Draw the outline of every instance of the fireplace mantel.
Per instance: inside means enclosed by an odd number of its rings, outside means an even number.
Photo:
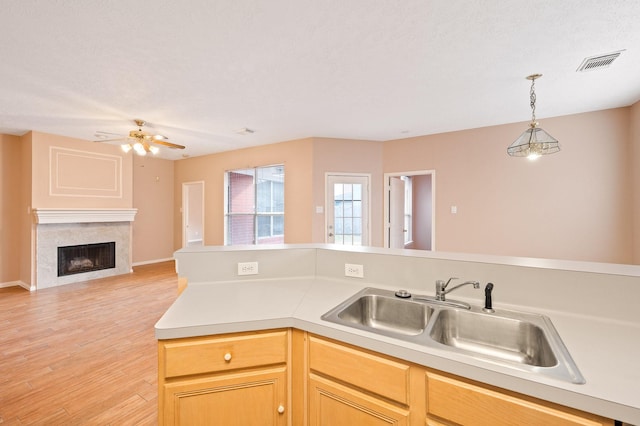
[[[129,209],[122,209],[118,208],[108,209],[73,209],[51,208],[38,208],[33,210],[34,217],[37,224],[85,223],[112,222],[133,222],[137,211],[135,208]]]

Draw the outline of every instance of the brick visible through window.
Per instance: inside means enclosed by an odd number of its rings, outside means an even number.
[[[226,228],[225,245],[256,244],[277,244],[284,243],[284,165],[279,165],[228,171],[226,175],[226,189],[225,224]]]

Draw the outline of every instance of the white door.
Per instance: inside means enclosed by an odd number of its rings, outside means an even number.
[[[183,188],[182,192],[183,200],[182,214],[183,220],[183,247],[190,246],[204,245],[204,182],[190,182],[188,183],[183,183]]]
[[[386,187],[384,191],[384,247],[402,247],[420,250],[435,250],[435,170],[430,170],[389,173],[384,173],[384,180]],[[398,186],[403,177],[411,177],[403,190]],[[410,201],[405,199],[411,197]]]
[[[326,174],[326,242],[345,245],[352,245],[365,246],[369,245],[369,175]]]
[[[399,177],[395,176],[389,178],[389,235],[389,248],[404,248],[405,242],[405,234],[406,230],[404,225],[405,211],[405,186],[404,181]]]

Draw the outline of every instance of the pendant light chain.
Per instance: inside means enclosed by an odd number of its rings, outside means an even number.
[[[535,78],[532,78],[532,80],[530,92],[530,106],[532,110],[532,124],[536,122],[535,107],[536,103],[535,84]]]

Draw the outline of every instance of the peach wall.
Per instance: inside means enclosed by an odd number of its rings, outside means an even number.
[[[206,244],[222,244],[224,240],[223,199],[224,172],[230,169],[284,163],[287,175],[285,240],[291,243],[324,241],[324,215],[315,213],[315,206],[324,206],[324,173],[330,171],[372,174],[372,245],[382,245],[382,173],[432,169],[436,170],[436,250],[443,250],[640,264],[640,168],[632,165],[640,163],[640,102],[630,107],[540,120],[542,127],[560,140],[563,150],[559,153],[534,162],[506,156],[506,148],[527,126],[527,122],[384,142],[361,141],[321,138],[309,138],[173,162],[153,159],[134,169],[133,155],[123,156],[123,196],[120,201],[96,204],[95,199],[48,196],[49,145],[122,156],[118,147],[35,132],[18,137],[0,134],[0,171],[2,178],[0,220],[0,250],[19,249],[19,262],[0,263],[0,284],[19,280],[28,285],[32,280],[32,207],[135,207],[140,209],[136,220],[153,215],[154,224],[147,227],[134,221],[134,262],[143,263],[169,257],[181,244],[181,182],[205,180]],[[457,205],[459,214],[450,214],[450,205]],[[172,170],[174,183],[169,185]],[[13,222],[17,214],[19,226]]]
[[[20,245],[14,243],[20,239],[21,202],[21,178],[20,174],[21,166],[19,161],[21,146],[19,137],[0,134],[0,264],[0,284],[20,280],[20,258],[21,252]]]
[[[631,263],[631,186],[626,159],[629,154],[629,107],[540,120],[541,126],[561,142],[562,152],[532,162],[526,159],[508,157],[506,147],[527,128],[527,122],[384,142],[384,172],[392,173],[413,170],[435,169],[436,250],[621,263]],[[458,214],[450,214],[450,208],[455,205],[458,209]]]
[[[169,259],[173,257],[174,246],[173,242],[174,200],[174,161],[154,158],[148,155],[143,157],[133,155],[133,207],[138,209],[133,226],[133,263],[137,264]]]
[[[18,282],[27,287],[33,282],[34,268],[34,229],[32,208],[48,207],[71,208],[126,208],[135,207],[139,209],[133,229],[133,262],[144,263],[171,258],[173,253],[173,161],[149,158],[144,162],[141,157],[136,158],[136,177],[133,177],[132,165],[135,157],[131,154],[126,155],[116,146],[96,143],[59,136],[35,132],[29,132],[21,137],[0,134],[0,172],[2,176],[0,191],[1,208],[0,213],[0,253],[5,262],[0,263],[0,285]],[[75,152],[98,154],[90,157],[101,160],[105,154],[108,158],[121,157],[122,177],[122,196],[109,198],[86,196],[51,196],[49,183],[52,146]],[[86,183],[86,169],[72,161],[65,164],[63,179],[76,178]],[[101,181],[93,180],[94,187],[102,185]],[[133,197],[133,180],[136,185],[135,201]],[[7,253],[7,248],[11,248],[11,254]]]
[[[632,187],[633,219],[633,263],[640,264],[640,102],[636,102],[630,109],[630,132],[631,154],[629,158],[631,162],[629,166],[631,170]]]
[[[174,205],[174,248],[179,249],[182,243],[182,217],[180,211],[182,200],[182,183],[200,181],[205,181],[205,193],[204,197],[205,217],[204,244],[209,245],[224,245],[224,174],[229,170],[279,164],[285,164],[285,243],[301,243],[311,241],[312,195],[312,139],[303,139],[243,149],[176,161],[175,166]]]
[[[32,177],[32,133],[30,132],[20,138],[21,149],[20,154],[20,159],[16,161],[21,164],[21,194],[20,201],[21,209],[20,232],[20,240],[15,242],[20,248],[21,253],[20,264],[20,281],[29,289],[35,282],[35,266],[32,260],[35,259],[35,225],[32,218],[31,211]]]
[[[382,142],[340,139],[318,138],[313,138],[313,205],[325,207],[325,176],[327,172],[346,173],[356,173],[371,174],[370,190],[371,194],[371,215],[370,220],[371,236],[370,245],[379,247],[383,246],[383,205]],[[316,213],[315,208],[311,211],[313,228],[310,242],[319,243],[325,243],[325,213]]]
[[[132,208],[132,154],[126,154],[116,145],[104,144],[37,132],[32,132],[33,185],[31,198],[32,208]],[[59,170],[55,170],[58,158],[52,148],[71,154],[78,154],[77,160],[66,160],[73,155],[66,155]],[[70,182],[77,182],[80,187],[64,191]],[[98,164],[99,180],[90,177],[96,168]],[[58,186],[51,185],[57,175],[62,183]],[[110,167],[114,167],[114,175],[108,176]]]
[[[173,258],[173,174],[174,162],[150,157],[142,157],[129,153],[123,153],[118,145],[96,143],[61,136],[32,132],[30,144],[32,151],[29,155],[33,169],[33,186],[28,206],[35,208],[138,208],[132,231],[132,262],[145,263]],[[51,184],[52,171],[56,173],[55,162],[60,159],[64,160],[58,174],[62,182],[82,182],[81,189],[74,188],[65,195]],[[76,161],[72,155],[65,157],[66,153],[79,154]]]

